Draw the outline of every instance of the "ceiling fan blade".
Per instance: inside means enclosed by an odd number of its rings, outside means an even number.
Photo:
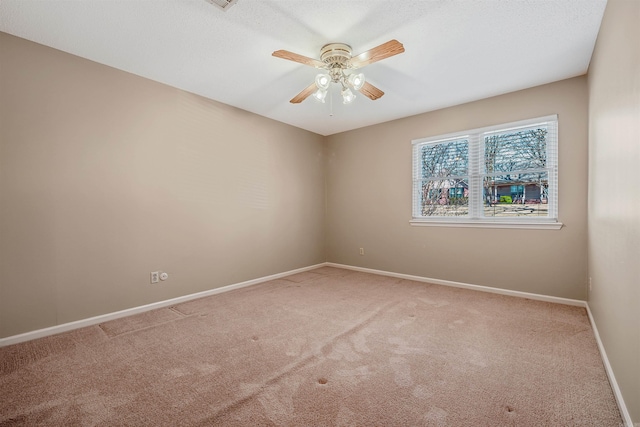
[[[308,97],[314,92],[317,90],[317,86],[316,86],[315,82],[309,86],[300,92],[300,93],[290,100],[290,103],[294,103],[295,104],[300,103],[306,99]]]
[[[348,62],[351,68],[360,68],[370,64],[381,60],[404,52],[405,50],[403,44],[394,39],[360,54],[350,59]]]
[[[272,56],[292,61],[317,68],[325,68],[326,64],[318,60],[284,50],[279,50],[272,53]]]
[[[363,86],[359,91],[364,95],[371,99],[372,100],[376,100],[380,98],[384,95],[384,92],[379,89],[371,84],[367,82],[365,82]]]

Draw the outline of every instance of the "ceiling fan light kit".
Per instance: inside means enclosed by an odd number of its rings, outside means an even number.
[[[314,99],[324,103],[329,86],[331,82],[338,83],[342,86],[341,94],[343,98],[343,104],[350,104],[356,97],[350,89],[360,90],[365,82],[364,74],[360,73],[347,75],[343,73],[335,79],[326,74],[319,74],[316,76],[315,83],[318,89],[313,94]]]
[[[345,105],[353,102],[356,96],[351,89],[358,91],[373,101],[383,96],[384,92],[366,81],[365,76],[361,73],[353,71],[380,60],[405,52],[402,44],[396,40],[392,40],[354,57],[350,46],[343,43],[332,43],[324,45],[320,52],[320,60],[309,58],[289,51],[281,50],[273,52],[273,56],[321,69],[327,71],[317,75],[314,82],[289,101],[293,103],[299,103],[311,95],[318,101],[324,103],[331,82],[341,85],[341,94]]]

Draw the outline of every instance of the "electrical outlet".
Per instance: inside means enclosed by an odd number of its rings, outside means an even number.
[[[362,255],[364,255],[365,254],[364,249],[365,248],[360,248],[359,250],[359,254]]]
[[[589,292],[593,291],[592,290],[592,280],[590,276],[589,278]]]
[[[151,272],[151,283],[158,283],[160,279],[160,272],[156,271],[157,272]]]

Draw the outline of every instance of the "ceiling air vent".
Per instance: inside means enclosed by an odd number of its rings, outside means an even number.
[[[237,2],[237,0],[205,0],[208,2],[219,8],[224,11],[225,11],[231,7],[231,6]]]

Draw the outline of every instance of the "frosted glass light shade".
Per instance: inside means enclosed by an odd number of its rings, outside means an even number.
[[[323,89],[318,89],[317,91],[312,94],[313,98],[318,101],[324,103],[327,93],[327,91]]]
[[[355,98],[355,96],[351,90],[347,88],[341,92],[343,99],[343,104],[349,104],[353,102]]]
[[[318,88],[322,90],[327,90],[331,81],[330,77],[328,75],[324,74],[318,74],[315,79],[315,83]]]
[[[348,83],[356,90],[360,90],[363,86],[365,82],[365,78],[363,74],[361,73],[357,73],[359,74],[353,74],[349,75],[348,79]]]

